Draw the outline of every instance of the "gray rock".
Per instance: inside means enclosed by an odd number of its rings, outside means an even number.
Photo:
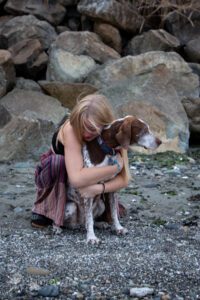
[[[140,35],[135,36],[133,39],[131,39],[127,46],[125,50],[126,55],[136,55],[147,52],[152,51],[173,51],[177,50],[180,46],[180,43],[178,39],[174,36],[162,29],[158,29],[160,30],[150,30]]]
[[[182,101],[184,108],[187,114],[187,116],[189,120],[190,132],[200,133],[200,98],[184,98]]]
[[[59,35],[55,41],[51,46],[51,48],[61,49],[74,55],[84,55],[90,57],[97,62],[101,64],[106,62],[111,59],[116,59],[120,58],[120,55],[116,51],[105,44],[102,41],[97,34],[88,31],[78,32],[74,32],[66,31]]]
[[[104,43],[114,49],[119,53],[121,53],[122,49],[122,39],[120,33],[118,29],[111,25],[106,23],[96,22],[94,25],[94,32],[99,35]]]
[[[14,208],[14,213],[18,214],[22,212],[23,212],[23,208],[19,207],[15,207],[17,208]]]
[[[16,78],[15,73],[14,65],[11,54],[9,51],[5,50],[0,50],[0,98],[5,95],[8,91],[12,89],[15,83]]]
[[[198,37],[198,38],[190,40],[185,46],[184,49],[184,51],[186,55],[188,61],[196,63],[200,63],[200,37]]]
[[[139,288],[131,288],[130,291],[130,296],[139,297],[137,298],[142,298],[149,295],[152,295],[154,291],[154,289],[147,287],[143,287]]]
[[[16,87],[17,89],[30,90],[39,92],[43,92],[42,91],[39,84],[33,80],[29,79],[26,79],[22,77],[18,77],[17,79],[16,77]]]
[[[137,32],[140,29],[144,22],[144,18],[140,14],[136,8],[132,5],[126,2],[121,3],[115,0],[97,0],[99,1],[93,0],[80,0],[78,6],[78,11],[83,14],[98,20],[100,20],[113,25],[121,29],[133,32]]]
[[[11,119],[12,118],[10,113],[8,111],[4,106],[0,104],[0,128],[4,127]]]
[[[83,82],[90,72],[96,68],[96,65],[94,60],[88,56],[83,55],[77,56],[79,55],[74,55],[68,52],[61,49],[52,49],[49,56],[49,61],[47,69],[46,78],[49,81],[59,81],[65,83],[79,83]]]
[[[43,51],[42,46],[39,40],[37,39],[25,39],[21,41],[20,41],[11,47],[10,46],[9,50],[12,54],[13,62],[14,62],[17,73],[20,73],[21,76],[24,76],[30,78],[35,78],[35,79],[46,69],[48,58],[47,54]]]
[[[39,83],[43,90],[49,95],[56,98],[57,99],[61,102],[63,106],[68,108],[71,109],[75,106],[80,95],[86,95],[94,93],[98,90],[94,86],[84,83],[65,83],[53,81],[39,81]]]
[[[62,21],[65,15],[66,11],[66,10],[63,6],[58,3],[54,2],[43,1],[39,2],[35,1],[31,1],[27,2],[26,0],[22,0],[19,2],[17,2],[13,0],[8,0],[5,5],[4,8],[8,13],[21,15],[24,14],[30,14],[34,15],[39,18],[47,21],[52,24],[57,25]]]
[[[38,295],[40,295],[44,297],[57,297],[59,294],[59,287],[55,285],[47,285],[49,286],[45,286],[41,288],[38,292]]]
[[[38,159],[39,155],[50,147],[52,135],[57,125],[64,116],[68,113],[67,109],[63,108],[58,100],[56,99],[36,91],[28,91],[16,88],[11,92],[9,93],[1,99],[0,104],[12,115],[12,119],[4,126],[0,130],[0,143],[1,153],[0,160],[3,161],[7,161],[13,159],[24,160],[28,158]]]
[[[188,65],[190,66],[194,73],[198,75],[200,79],[200,64],[196,63],[189,63]]]
[[[24,39],[29,39],[35,38],[39,39],[42,45],[43,49],[48,49],[51,44],[55,39],[57,35],[55,30],[53,26],[52,26],[47,22],[38,20],[35,16],[31,15],[23,16],[18,16],[11,19],[4,23],[4,24],[1,30],[1,35],[7,39],[8,41],[8,47],[10,47],[18,42],[23,40]]]
[[[200,34],[200,18],[199,5],[199,1],[197,0],[198,1],[193,1],[192,5],[193,13],[189,8],[185,14],[180,14],[179,11],[174,11],[169,14],[168,15],[165,19],[165,27],[167,31],[178,38],[181,43],[181,45],[185,45],[186,44],[191,40],[198,38]]]

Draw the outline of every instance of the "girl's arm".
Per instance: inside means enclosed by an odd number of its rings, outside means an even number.
[[[102,183],[96,184],[81,188],[79,188],[79,191],[82,197],[88,198],[92,198],[99,194],[103,193],[101,192],[107,193],[111,192],[115,192],[123,188],[127,187],[129,182],[128,178],[123,175],[123,172],[122,172],[119,174],[114,178],[106,182],[104,182],[104,187]],[[104,188],[105,186],[105,190]]]
[[[70,182],[75,188],[80,188],[96,184],[98,182],[106,180],[114,175],[119,172],[117,164],[115,165],[102,167],[98,167],[84,168],[83,164],[82,147],[79,142],[74,133],[72,126],[68,123],[64,128],[63,133],[63,141],[65,152],[65,163],[68,176]],[[119,154],[118,159],[121,169],[123,166],[123,160]]]

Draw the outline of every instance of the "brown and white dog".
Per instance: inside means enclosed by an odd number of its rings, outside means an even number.
[[[161,143],[160,139],[154,136],[151,132],[148,125],[143,121],[133,116],[128,116],[114,121],[102,131],[101,137],[95,139],[85,144],[83,148],[84,166],[87,167],[108,165],[113,163],[113,159],[116,159],[116,155],[115,150],[121,148],[127,149],[131,145],[136,144],[147,149],[156,149]],[[99,241],[94,232],[94,219],[102,215],[106,209],[110,210],[110,214],[115,230],[117,234],[127,234],[127,229],[121,226],[118,217],[118,204],[114,193],[105,194],[106,198],[105,203],[100,195],[93,198],[85,199],[81,197],[77,189],[75,189],[69,185],[67,199],[69,200],[67,203],[65,213],[65,222],[72,225],[85,225],[87,232],[87,242],[98,243]]]

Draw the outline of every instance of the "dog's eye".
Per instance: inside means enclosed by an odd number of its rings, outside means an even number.
[[[143,130],[140,129],[138,133],[135,135],[137,139],[138,138],[139,138],[144,135],[148,132],[148,129],[146,128],[141,129]]]

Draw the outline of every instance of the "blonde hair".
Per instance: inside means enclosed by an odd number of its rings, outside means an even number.
[[[71,112],[69,120],[71,124],[80,143],[83,143],[83,132],[87,127],[88,122],[97,132],[99,131],[99,127],[103,127],[110,124],[115,118],[114,114],[111,107],[108,102],[107,98],[103,95],[99,94],[90,94],[79,100],[77,104]]]

